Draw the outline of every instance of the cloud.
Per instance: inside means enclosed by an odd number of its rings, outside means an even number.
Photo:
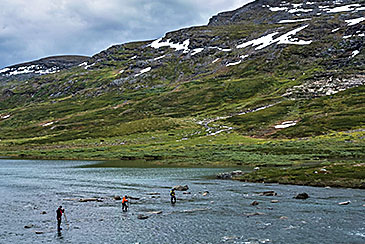
[[[231,10],[239,7],[253,0],[152,0],[107,0],[11,0],[0,0],[0,58],[0,67],[53,55],[71,54],[92,55],[114,44],[138,40],[144,40],[155,39],[167,32],[189,26],[206,24],[211,16],[223,11]]]

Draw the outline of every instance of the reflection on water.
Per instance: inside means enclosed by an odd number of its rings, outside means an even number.
[[[62,161],[9,160],[0,160],[0,217],[0,243],[38,243],[49,242],[74,243],[254,243],[365,243],[364,219],[365,215],[365,191],[352,189],[319,188],[270,184],[255,184],[217,180],[207,177],[226,170],[214,168],[168,168],[116,167],[107,164],[107,168],[96,162]],[[169,190],[173,185],[189,185],[189,195],[177,191],[177,202],[174,206],[170,204]],[[56,209],[61,204],[66,210],[68,225],[63,221],[63,231],[57,234]],[[129,212],[121,212],[121,202],[113,199],[115,195],[131,195]],[[306,200],[292,199],[295,195],[303,192],[309,193],[310,198]],[[260,192],[271,190],[277,192],[278,196],[260,196]],[[80,198],[95,198],[100,201],[79,202]],[[351,200],[350,205],[342,206],[337,203]],[[143,220],[138,218],[139,214],[148,218]],[[259,205],[251,206],[252,201],[257,201]],[[32,224],[31,228],[23,227]]]

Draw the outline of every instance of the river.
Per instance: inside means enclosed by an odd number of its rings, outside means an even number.
[[[365,243],[365,191],[357,189],[324,188],[271,184],[257,184],[213,179],[214,174],[233,169],[202,168],[103,167],[100,162],[78,161],[16,160],[0,159],[0,243],[248,243],[354,243]],[[173,185],[188,185],[190,194],[177,193],[177,204],[171,205],[169,201],[169,190]],[[60,204],[65,208],[68,221],[63,220],[63,229],[59,234],[56,230],[56,209]],[[113,199],[114,195],[127,195],[141,199],[131,200],[129,212],[121,212],[121,202]],[[303,191],[311,196],[304,201],[292,198]],[[101,202],[78,202],[79,198],[99,198]],[[278,196],[262,196],[258,193],[266,191],[275,191]],[[140,214],[150,217],[143,220],[136,218]],[[349,205],[339,205],[338,202],[351,201]],[[259,202],[257,206],[250,205],[254,201]],[[163,211],[159,215],[154,211]]]

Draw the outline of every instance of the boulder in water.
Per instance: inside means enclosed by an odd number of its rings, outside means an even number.
[[[32,224],[27,224],[29,225],[25,225],[24,228],[29,229],[29,228],[33,228],[35,226]]]
[[[121,200],[121,197],[119,196],[114,196],[114,200]]]
[[[278,203],[280,201],[278,200],[271,200],[271,203]]]
[[[189,189],[188,185],[183,185],[185,186],[181,185],[177,185],[179,186],[174,186],[173,189],[177,191],[187,191]]]
[[[44,234],[44,232],[42,231],[35,231],[35,234]]]
[[[43,211],[39,214],[45,215],[43,214],[47,214],[47,212],[46,211]]]
[[[305,199],[309,198],[309,195],[306,193],[301,193],[299,194],[293,198],[297,199]]]

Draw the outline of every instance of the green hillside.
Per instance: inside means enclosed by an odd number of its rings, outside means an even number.
[[[275,6],[277,1],[256,1],[240,9],[213,17],[209,25],[184,29],[168,33],[161,40],[129,43],[114,46],[92,57],[85,63],[51,74],[33,77],[25,80],[12,78],[0,85],[0,155],[6,157],[56,159],[131,160],[143,160],[152,165],[261,167],[263,173],[244,180],[308,184],[312,180],[281,180],[282,167],[292,166],[305,170],[319,169],[324,166],[339,167],[350,172],[355,171],[365,180],[364,121],[365,81],[364,21],[354,25],[347,24],[346,20],[359,18],[364,11],[336,12],[328,11],[318,16],[319,6],[313,9],[313,13],[305,12],[307,20],[295,22],[299,17],[283,11],[272,11],[267,6]],[[337,180],[347,173],[333,174],[321,181],[333,185],[342,185]],[[350,174],[348,186],[365,187],[365,181]],[[294,22],[280,23],[289,18]],[[330,6],[335,8],[337,3],[333,2]]]

